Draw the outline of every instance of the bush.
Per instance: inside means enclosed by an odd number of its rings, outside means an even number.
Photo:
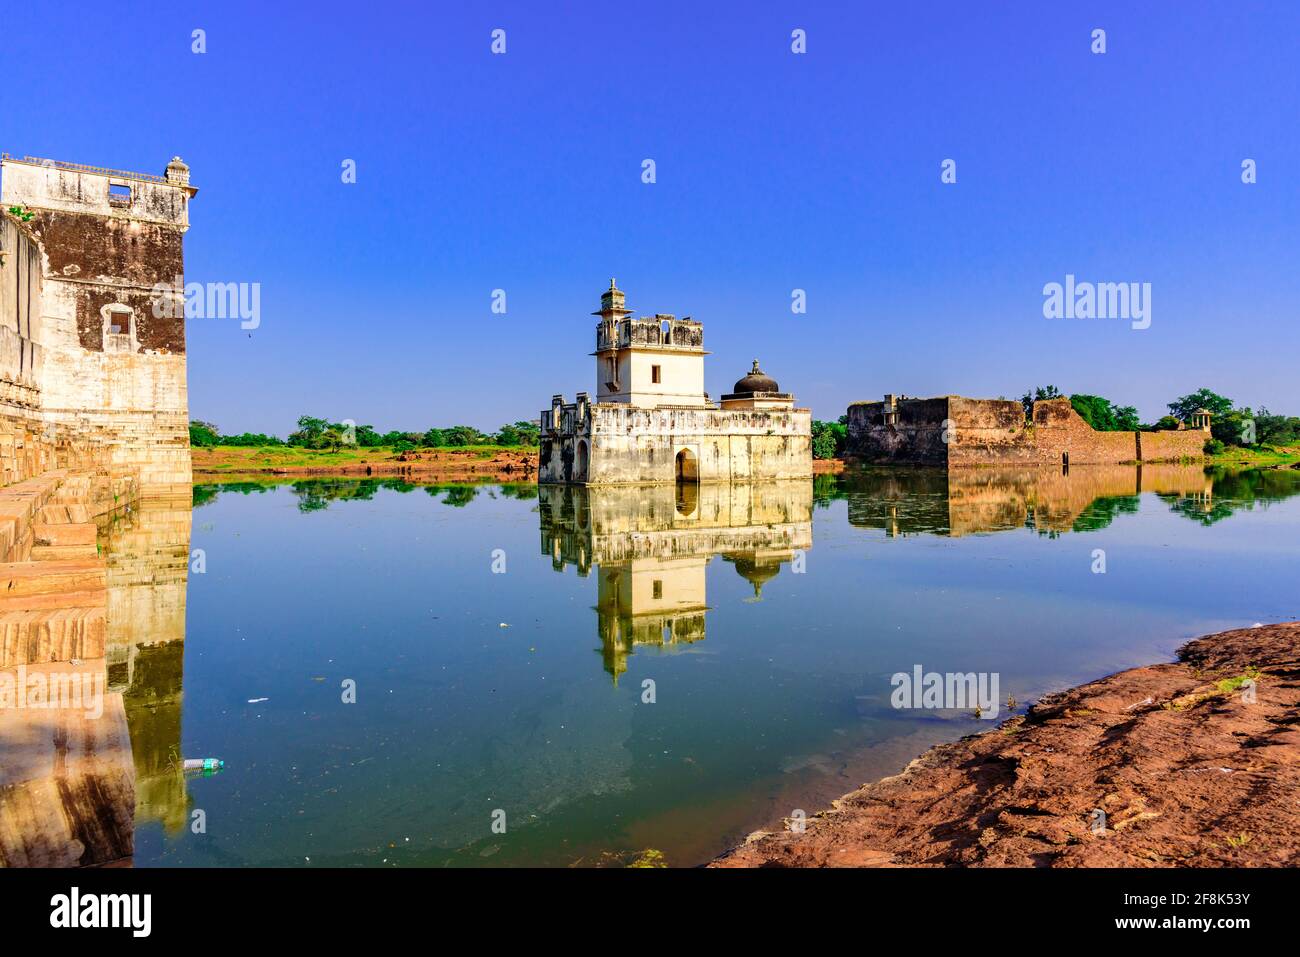
[[[839,457],[843,452],[847,437],[846,425],[841,422],[828,422],[813,420],[811,428],[812,446],[813,457],[819,459],[829,459]]]
[[[1222,453],[1225,448],[1225,444],[1221,441],[1212,437],[1206,441],[1204,445],[1204,453],[1208,455],[1217,455]]]

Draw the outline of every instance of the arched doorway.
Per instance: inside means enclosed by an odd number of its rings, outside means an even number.
[[[586,482],[588,477],[589,456],[588,443],[584,440],[579,440],[577,447],[575,466],[574,481],[581,482]]]
[[[693,482],[698,481],[698,464],[696,456],[692,450],[685,448],[678,452],[675,458],[675,477],[678,482]]]

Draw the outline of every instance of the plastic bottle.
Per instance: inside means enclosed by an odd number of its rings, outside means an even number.
[[[183,770],[188,771],[210,771],[219,770],[224,768],[224,761],[219,759],[211,758],[205,758],[203,759],[184,759],[183,764]]]

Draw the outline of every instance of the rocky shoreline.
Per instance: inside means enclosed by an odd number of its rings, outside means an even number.
[[[1300,621],[1229,631],[1198,638],[1179,649],[1177,662],[1130,669],[1048,697],[994,730],[931,749],[897,775],[863,786],[807,820],[805,831],[759,832],[708,865],[713,867],[936,866],[1029,867],[1295,866],[1300,860]]]

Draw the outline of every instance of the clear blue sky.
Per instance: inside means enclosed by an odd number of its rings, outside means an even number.
[[[594,389],[592,309],[613,275],[637,312],[689,314],[705,322],[709,392],[725,393],[754,357],[819,418],[836,418],[850,401],[894,393],[1016,397],[1035,383],[1104,395],[1156,418],[1171,398],[1205,385],[1242,402],[1300,415],[1296,367],[1300,289],[1300,3],[1172,3],[918,2],[899,4],[335,3],[281,10],[268,3],[6,4],[3,17],[6,93],[0,106],[0,150],[158,173],[173,154],[183,155],[199,188],[186,241],[187,280],[262,283],[262,326],[249,335],[234,320],[194,320],[188,330],[191,414],[232,430],[288,432],[302,412],[399,429],[463,423],[486,428],[537,415],[552,393]],[[1134,332],[1125,321],[1045,320],[1041,287],[1070,273],[1082,280],[1152,283],[1152,327]],[[790,53],[790,30],[807,30],[808,53]],[[1242,159],[1258,161],[1258,184],[1240,183]],[[807,289],[808,314],[790,313],[793,288]],[[491,290],[507,290],[508,314],[491,314]],[[507,30],[507,54],[490,54],[490,32]],[[957,160],[958,183],[939,183],[944,158]],[[1090,53],[1090,32],[1107,30],[1107,53]],[[657,161],[657,184],[641,183],[642,159]],[[192,29],[206,29],[207,53],[191,53]],[[358,183],[341,183],[341,162],[356,160]]]

